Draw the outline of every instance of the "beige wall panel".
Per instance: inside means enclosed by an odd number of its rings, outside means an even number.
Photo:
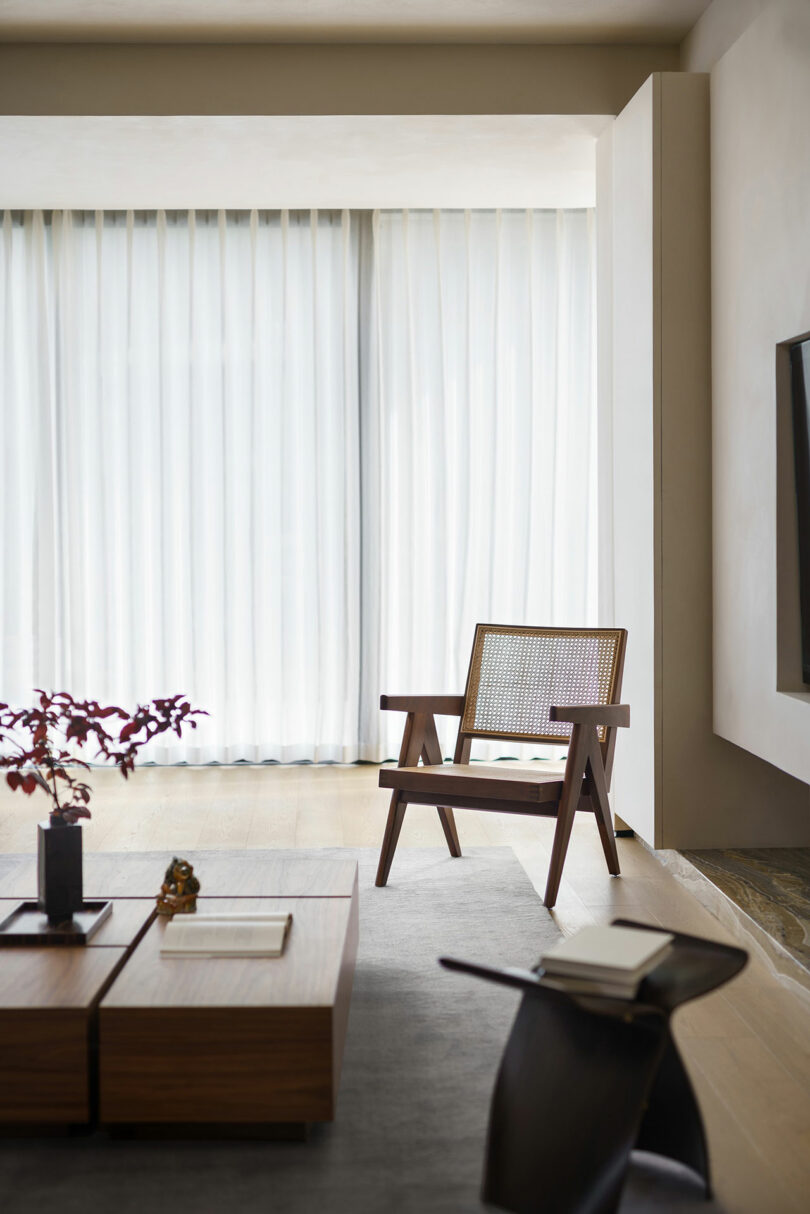
[[[681,46],[681,69],[690,72],[708,72],[717,60],[767,6],[770,0],[714,0],[705,11],[686,36]]]
[[[440,45],[186,45],[0,44],[0,112],[11,114],[151,115],[158,114],[487,114],[511,113],[616,114],[651,72],[678,67],[678,47],[658,46]]]

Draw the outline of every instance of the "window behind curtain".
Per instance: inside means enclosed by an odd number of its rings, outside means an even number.
[[[157,761],[376,760],[395,754],[399,723],[380,720],[379,690],[462,690],[474,622],[595,623],[596,504],[593,339],[593,224],[589,212],[253,212],[5,214],[0,244],[3,446],[0,698],[17,702],[43,684],[124,702],[184,690],[213,714],[196,736],[153,751]]]

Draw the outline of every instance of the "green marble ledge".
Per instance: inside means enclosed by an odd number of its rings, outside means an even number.
[[[693,850],[681,853],[702,873],[771,937],[777,941],[810,976],[810,848],[774,848],[768,849]]]

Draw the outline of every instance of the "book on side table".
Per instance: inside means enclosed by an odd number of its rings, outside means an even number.
[[[228,913],[199,913],[175,917],[166,926],[160,952],[162,958],[216,958],[220,957],[261,958],[278,957],[282,955],[292,922],[292,913],[261,913],[236,912]]]
[[[571,937],[560,940],[541,957],[540,964],[544,972],[543,976],[571,992],[633,999],[643,978],[664,959],[674,938],[671,933],[614,926],[586,927]]]

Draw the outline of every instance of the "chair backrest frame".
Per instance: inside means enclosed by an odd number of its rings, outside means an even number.
[[[518,743],[568,745],[571,725],[546,719],[549,704],[618,703],[621,690],[627,634],[625,629],[533,627],[529,626],[477,624],[472,648],[456,750],[456,762],[467,762],[472,739],[507,739]],[[601,727],[599,734],[608,781],[611,771],[616,729]],[[511,714],[517,725],[512,728],[502,727]]]

